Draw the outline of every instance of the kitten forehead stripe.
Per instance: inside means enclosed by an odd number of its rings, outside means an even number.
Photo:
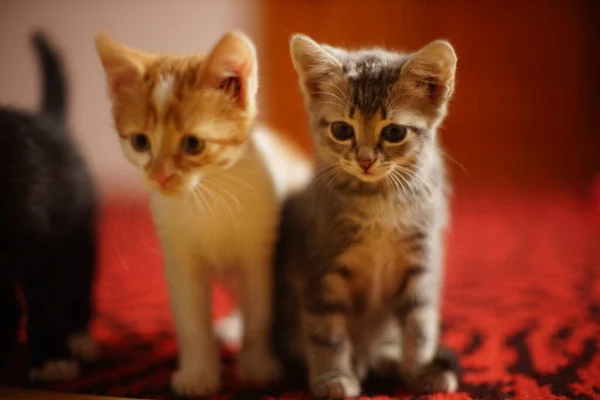
[[[156,108],[159,113],[162,113],[169,97],[173,89],[175,81],[175,76],[172,74],[168,74],[161,76],[154,88],[152,95]]]
[[[391,89],[398,81],[403,63],[401,59],[393,61],[382,59],[376,55],[370,54],[356,60],[347,68],[349,80],[353,96],[353,106],[351,110],[351,119],[354,113],[354,109],[358,109],[363,115],[372,117],[381,111],[383,120],[387,118],[387,112],[385,105]]]

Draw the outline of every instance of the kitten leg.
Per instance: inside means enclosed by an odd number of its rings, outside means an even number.
[[[6,265],[0,265],[0,314],[3,320],[2,326],[0,329],[0,366],[4,362],[6,357],[10,354],[17,342],[17,335],[19,330],[21,319],[21,305],[17,296],[16,284],[12,278],[8,273],[8,268],[4,269]]]
[[[270,253],[265,255],[244,261],[242,281],[241,307],[244,324],[244,331],[242,348],[237,368],[238,377],[243,381],[261,385],[273,382],[281,377],[281,368],[271,350],[271,335],[273,307],[272,303],[273,281]]]
[[[221,386],[220,377],[220,362],[218,348],[213,332],[211,316],[211,287],[212,271],[206,266],[198,266],[192,255],[183,251],[176,252],[169,249],[165,251],[165,270],[176,328],[179,350],[179,367],[172,377],[171,383],[173,391],[179,395],[188,397],[209,395],[218,392]]]
[[[380,336],[374,342],[369,352],[369,366],[376,376],[386,378],[391,378],[398,377],[400,369],[401,357],[401,331],[397,320],[390,318],[382,329]]]
[[[419,266],[414,266],[407,271],[407,284],[397,311],[402,328],[402,353],[401,368],[403,376],[413,391],[420,393],[443,392],[456,392],[458,384],[458,379],[455,371],[437,367],[435,357],[438,346],[439,332],[439,303],[437,297],[439,292],[438,277],[435,272]]]
[[[51,251],[42,251],[38,248],[38,253],[32,257],[23,258],[22,262],[34,266],[38,266],[44,271],[42,279],[40,269],[28,268],[22,268],[25,272],[20,280],[25,298],[27,321],[27,333],[30,368],[29,376],[32,381],[61,381],[75,379],[79,374],[79,364],[71,358],[66,341],[70,316],[68,311],[69,299],[69,288],[65,285],[68,281],[60,262],[52,262],[58,257]]]
[[[328,398],[335,398],[356,397],[360,395],[361,389],[359,379],[354,370],[352,344],[348,332],[348,318],[351,311],[351,304],[348,291],[345,284],[340,276],[335,274],[329,274],[317,285],[310,285],[319,290],[306,290],[305,306],[301,316],[302,329],[305,351],[305,358],[308,368],[310,389],[313,396]]]
[[[90,334],[89,327],[92,318],[93,302],[93,284],[95,276],[96,253],[95,220],[95,213],[88,213],[86,219],[82,220],[82,224],[72,235],[68,252],[70,253],[69,264],[70,277],[74,287],[70,290],[70,307],[71,319],[67,343],[72,355],[80,360],[88,362],[96,360],[100,352],[98,344]]]
[[[66,359],[47,361],[43,363],[41,367],[31,369],[29,375],[30,380],[35,381],[66,381],[74,379],[79,375],[79,366],[77,362]]]
[[[353,369],[356,375],[356,376],[360,383],[363,383],[367,377],[369,372],[369,366],[368,359],[365,357],[354,357],[353,364]]]
[[[214,325],[213,329],[218,340],[225,345],[230,346],[238,345],[240,344],[243,332],[243,319],[240,311],[236,309],[228,315],[222,317],[214,321]]]
[[[99,348],[98,344],[88,331],[82,331],[70,335],[67,339],[68,348],[73,356],[83,361],[88,362],[96,360],[99,355]]]

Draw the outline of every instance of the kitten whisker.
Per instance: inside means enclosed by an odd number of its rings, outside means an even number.
[[[455,159],[446,152],[442,150],[441,151],[442,156],[455,163],[464,173],[468,175],[468,173],[465,167]]]
[[[321,84],[324,84],[332,87],[338,91],[344,98],[346,102],[346,104],[350,104],[351,103],[347,96],[346,95],[343,90],[336,85],[330,82],[324,81],[325,82],[321,82]]]
[[[143,216],[144,208],[144,198],[138,197],[134,204],[134,210],[135,208],[134,215],[135,222],[137,232],[143,245],[154,254],[160,255],[160,253],[151,245],[149,240],[145,233],[144,229],[142,225]]]
[[[203,192],[203,188],[201,184],[197,183],[194,188],[193,192],[191,194],[192,200],[194,200],[194,205],[199,208],[204,212],[208,214],[209,219],[212,219],[213,215],[213,211],[212,207]]]
[[[404,186],[403,182],[398,179],[397,174],[395,170],[393,170],[391,174],[389,174],[391,180],[394,182],[395,186],[405,199],[406,199],[406,189]]]
[[[417,173],[417,172],[409,170],[400,166],[397,168],[402,172],[407,174],[408,179],[416,184],[418,189],[421,188],[425,190],[429,196],[433,195],[433,191],[428,181]]]
[[[345,105],[347,104],[347,99],[346,101],[333,93],[320,91],[321,92],[311,92],[308,94],[315,95],[322,94],[331,96],[337,99]]]
[[[229,213],[231,218],[233,218],[234,213],[227,201],[224,199],[217,193],[206,186],[203,187],[206,188],[206,193],[212,196],[219,204],[222,208],[227,210]]]
[[[242,151],[240,154],[241,157],[247,160],[251,160],[251,158],[247,155],[245,151]],[[223,174],[223,176],[227,175],[228,174]]]
[[[313,184],[317,190],[317,194],[313,198],[313,202],[312,206],[315,206],[314,202],[319,202],[325,190],[329,190],[329,183],[331,180],[331,172],[338,168],[336,164],[328,164],[323,166],[319,166],[313,177]]]
[[[409,161],[404,162],[397,164],[401,167],[408,166],[412,166],[413,170],[409,172],[429,187],[430,187],[429,182],[436,182],[436,179],[425,169],[421,168],[416,164]],[[421,176],[423,173],[427,179]],[[430,192],[431,194],[431,189]]]
[[[410,183],[404,176],[402,173],[400,173],[396,170],[398,178],[405,182],[409,189],[414,199],[417,197],[413,187]]]
[[[239,184],[245,186],[250,189],[254,191],[257,189],[253,187],[253,186],[239,178],[231,175],[232,174],[223,174],[218,177],[220,178],[225,178],[229,179],[233,182],[237,184]]]
[[[226,194],[235,202],[237,207],[241,207],[241,205],[237,197],[228,190],[225,186],[218,183],[217,181],[207,180],[207,184],[209,181],[210,183],[215,185],[218,190],[220,190]],[[224,199],[223,197],[223,201],[227,201]]]
[[[320,101],[320,104],[328,104],[333,105],[343,110],[344,107],[338,103],[327,101]]]
[[[326,190],[330,189],[335,186],[339,181],[339,179],[344,172],[341,168],[337,168],[335,172],[329,174],[329,178],[323,185],[323,191],[320,193],[324,193],[324,190]]]
[[[130,269],[128,265],[122,256],[121,252],[118,246],[117,235],[115,234],[113,235],[112,236],[112,243],[114,251],[118,258],[121,264],[125,269],[125,270],[129,271]],[[115,221],[115,217],[111,216],[111,222]]]

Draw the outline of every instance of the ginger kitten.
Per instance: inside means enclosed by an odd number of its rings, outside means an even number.
[[[239,279],[241,309],[244,323],[244,337],[238,368],[239,377],[244,381],[261,384],[271,382],[279,376],[279,367],[270,350],[269,335],[271,320],[272,255],[277,232],[280,197],[295,184],[302,182],[309,174],[307,162],[280,138],[255,130],[257,79],[257,62],[253,43],[241,33],[232,32],[225,35],[208,54],[177,55],[148,53],[122,46],[103,34],[96,35],[97,49],[106,73],[114,120],[124,153],[128,160],[139,169],[143,180],[151,190],[151,209],[161,242],[179,346],[179,368],[172,378],[172,387],[177,394],[189,396],[208,395],[220,389],[220,359],[211,323],[211,280],[232,274]]]
[[[458,383],[451,353],[439,347],[439,317],[443,262],[443,232],[447,222],[447,185],[436,130],[443,119],[453,90],[457,58],[451,45],[444,41],[435,41],[413,54],[400,54],[379,49],[351,51],[319,44],[304,35],[295,35],[291,41],[291,55],[305,101],[318,159],[317,172],[306,190],[291,198],[284,207],[278,261],[276,326],[274,332],[277,349],[287,358],[307,364],[310,390],[314,396],[340,398],[361,395],[361,383],[368,371],[400,377],[416,392],[455,392]]]

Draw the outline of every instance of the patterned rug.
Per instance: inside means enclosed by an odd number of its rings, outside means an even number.
[[[580,197],[565,191],[547,191],[531,193],[488,192],[482,193],[457,193],[453,203],[453,222],[448,244],[448,256],[443,309],[443,342],[459,353],[464,372],[459,393],[451,396],[435,395],[434,399],[592,399],[600,397],[600,208],[593,204],[592,196]],[[103,348],[103,358],[94,364],[85,366],[81,378],[73,382],[42,386],[50,390],[125,397],[167,399],[175,398],[168,388],[169,377],[176,365],[176,347],[161,268],[160,254],[145,203],[134,204],[112,204],[106,208],[103,218],[101,264],[97,288],[97,316],[93,329]],[[245,399],[273,397],[288,399],[308,398],[297,382],[287,382],[278,387],[260,391],[241,387],[233,375],[234,349],[223,349],[225,389],[219,399],[238,398]],[[402,387],[394,383],[371,381],[366,386],[364,395],[405,398]],[[5,383],[27,386],[22,380],[24,369],[22,349],[15,355],[15,362],[0,375]],[[232,300],[216,286],[215,291],[215,316],[226,314],[232,307]]]

